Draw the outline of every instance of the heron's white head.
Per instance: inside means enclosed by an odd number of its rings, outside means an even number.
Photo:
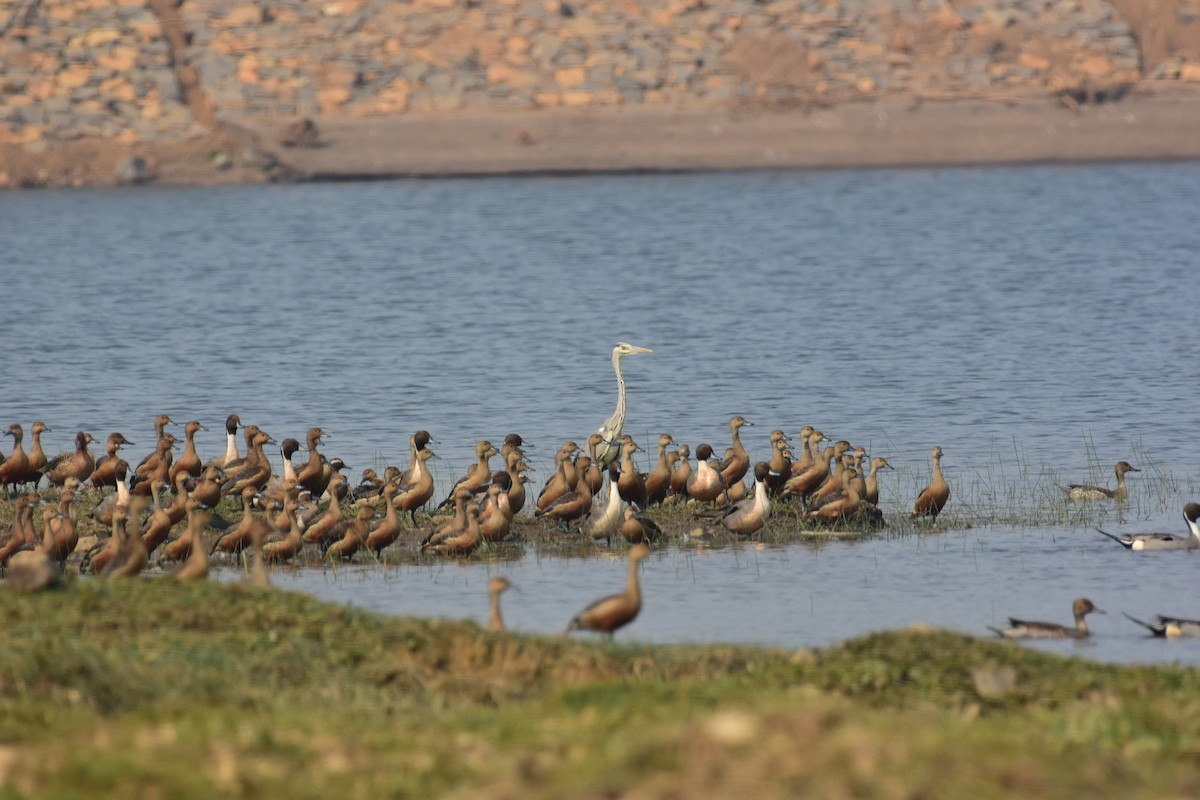
[[[618,342],[613,351],[614,356],[618,357],[622,357],[627,355],[652,352],[652,349],[634,346],[625,342]]]

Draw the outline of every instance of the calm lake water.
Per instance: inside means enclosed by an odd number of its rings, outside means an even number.
[[[767,457],[769,431],[813,425],[888,458],[898,470],[883,480],[884,509],[901,517],[928,476],[928,451],[938,443],[954,493],[943,534],[887,534],[861,542],[664,550],[644,563],[645,612],[621,637],[646,641],[743,641],[792,647],[827,645],[864,632],[922,622],[982,635],[1009,616],[1069,622],[1071,599],[1086,595],[1109,614],[1092,617],[1093,640],[1045,646],[1101,660],[1200,662],[1200,642],[1152,642],[1120,614],[1200,616],[1200,554],[1131,554],[1090,530],[1181,530],[1180,508],[1195,496],[1200,466],[1196,390],[1200,164],[464,180],[239,188],[0,193],[0,236],[8,311],[0,319],[5,362],[2,423],[47,421],[46,450],[68,450],[76,430],[124,432],[137,459],[152,449],[154,415],[202,420],[201,456],[224,450],[224,416],[235,412],[282,440],[318,424],[332,435],[323,451],[344,458],[355,478],[363,467],[407,462],[407,437],[419,427],[434,433],[440,492],[472,462],[474,441],[519,431],[528,441],[536,486],[552,472],[554,449],[568,437],[581,441],[611,413],[617,396],[608,354],[619,339],[655,350],[623,361],[630,394],[627,429],[648,449],[661,433],[724,450],[733,413],[756,423],[742,434],[753,457]],[[504,598],[511,628],[557,633],[576,609],[623,584],[625,565],[616,560],[547,558],[531,552],[518,562],[395,568],[370,565],[279,574],[278,583],[391,613],[484,618],[486,577],[507,574],[522,590]],[[1137,465],[1128,512],[1063,510],[1053,482],[1113,482],[1112,464],[1123,458]]]

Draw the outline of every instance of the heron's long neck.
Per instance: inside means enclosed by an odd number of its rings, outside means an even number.
[[[618,388],[618,397],[616,409],[613,417],[619,419],[623,418],[626,412],[626,389],[620,365],[620,354],[614,354],[613,359],[613,365],[617,380]]]

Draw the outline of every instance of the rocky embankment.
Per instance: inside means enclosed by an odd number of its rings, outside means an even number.
[[[150,0],[10,0],[0,3],[0,146],[5,153],[0,185],[153,179],[171,153],[203,154],[199,173],[248,168],[237,180],[286,175],[253,137],[233,133],[308,118],[317,128],[289,128],[287,145],[314,144],[321,126],[354,119],[403,120],[574,109],[597,114],[619,110],[801,110],[863,100],[1005,100],[1053,96],[1068,105],[1112,102],[1147,80],[1200,84],[1200,54],[1188,56],[1189,34],[1200,40],[1200,13],[1191,13],[1189,0],[1144,4],[1136,0],[1084,0],[1049,3],[1032,0],[792,0],[650,0],[609,3],[568,0],[329,0],[311,3]],[[95,163],[105,151],[125,155],[124,169],[107,174],[53,167],[54,159],[71,152],[87,152]],[[1154,42],[1155,64],[1144,63],[1147,42]],[[1170,35],[1155,33],[1168,22]]]

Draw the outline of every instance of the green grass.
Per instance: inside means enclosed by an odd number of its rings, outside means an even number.
[[[1177,667],[1112,667],[935,630],[873,634],[826,650],[794,652],[734,646],[645,646],[489,633],[470,623],[386,618],[292,594],[219,584],[184,586],[158,578],[123,581],[69,580],[63,589],[33,596],[0,592],[0,797],[476,797],[749,796],[896,797],[1029,796],[1159,797],[1194,791],[1200,743],[1200,671]]]

